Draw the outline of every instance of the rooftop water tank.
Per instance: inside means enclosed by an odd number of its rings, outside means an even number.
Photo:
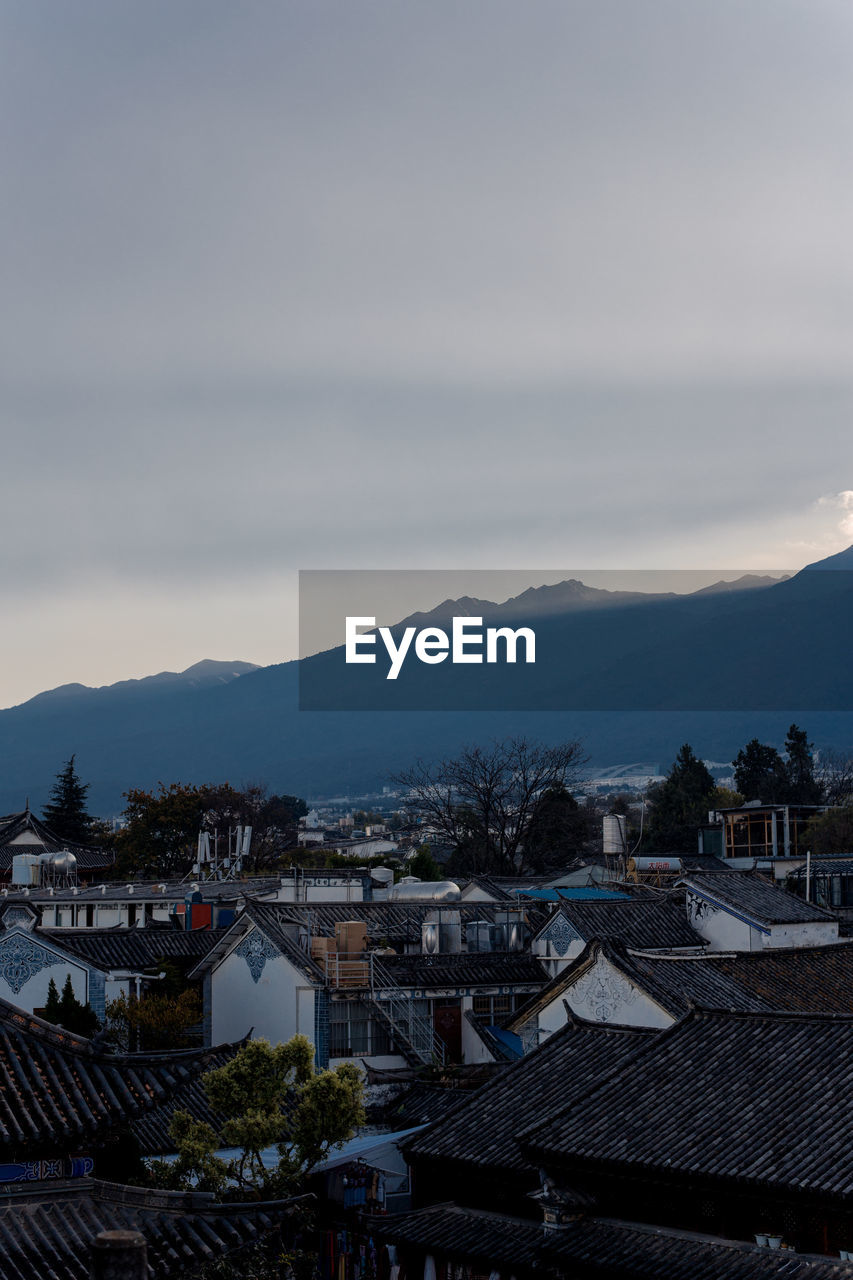
[[[608,814],[603,819],[603,853],[607,855],[624,855],[627,849],[627,828],[625,815],[617,814]]]
[[[462,896],[458,885],[449,881],[428,882],[410,881],[402,881],[389,889],[389,899],[393,901],[424,902],[458,902]]]

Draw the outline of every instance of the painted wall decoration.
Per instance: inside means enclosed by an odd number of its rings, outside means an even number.
[[[280,955],[279,949],[263,934],[254,930],[237,945],[234,950],[235,954],[245,959],[254,982],[258,982],[268,959],[272,959]]]
[[[43,969],[60,963],[59,957],[32,939],[19,933],[15,933],[0,939],[0,975],[15,994],[19,993],[23,987],[32,977]]]
[[[556,917],[540,935],[542,940],[550,943],[558,956],[564,956],[573,941],[582,941],[581,935],[577,931],[565,918],[562,913],[558,913]]]
[[[582,1003],[593,1012],[595,1020],[602,1023],[623,1021],[627,1010],[633,1006],[640,994],[637,989],[609,966],[599,960],[592,970],[580,977],[574,986],[573,1008]]]

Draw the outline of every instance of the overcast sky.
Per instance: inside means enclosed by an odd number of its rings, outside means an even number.
[[[848,0],[569,0],[367,1],[37,0],[0,6],[0,197],[3,625],[0,707],[67,681],[101,684],[215,657],[270,663],[296,654],[296,571],[300,568],[794,568],[853,543],[853,76],[853,9]]]

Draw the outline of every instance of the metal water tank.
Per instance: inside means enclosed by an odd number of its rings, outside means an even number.
[[[608,855],[625,855],[627,848],[627,820],[625,815],[617,814],[608,814],[603,819],[603,854]]]
[[[454,902],[458,902],[462,896],[458,885],[450,881],[426,882],[409,879],[400,882],[389,889],[389,899],[393,901]]]

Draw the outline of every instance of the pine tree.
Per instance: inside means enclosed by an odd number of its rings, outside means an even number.
[[[650,849],[665,852],[691,852],[696,849],[698,828],[707,818],[715,788],[714,779],[702,760],[696,757],[690,745],[685,743],[680,749],[675,762],[664,781],[649,789],[651,809],[647,837]]]
[[[43,820],[58,837],[71,843],[84,844],[91,835],[93,819],[86,809],[86,802],[89,784],[82,784],[74,766],[75,756],[74,753],[57,776],[49,800],[42,813]]]
[[[69,1032],[88,1037],[92,1036],[98,1029],[99,1023],[96,1015],[89,1005],[81,1003],[75,996],[70,972],[66,978],[59,1004],[57,1023]]]
[[[784,802],[788,789],[788,780],[785,763],[777,749],[754,738],[740,751],[733,762],[735,788],[747,802],[758,801],[763,804],[775,804]]]
[[[785,766],[788,785],[787,802],[793,804],[819,804],[822,798],[822,788],[814,773],[813,744],[809,742],[807,732],[793,723],[789,728],[785,742],[786,762]]]
[[[54,979],[51,977],[49,981],[47,1000],[44,1009],[43,1015],[46,1020],[52,1023],[58,1023],[61,1015],[61,1007],[59,993]]]

